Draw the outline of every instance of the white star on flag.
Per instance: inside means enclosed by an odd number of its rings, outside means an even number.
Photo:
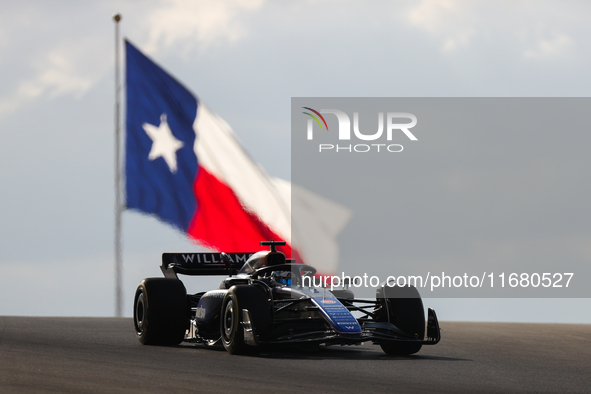
[[[160,118],[160,124],[158,127],[144,122],[142,126],[153,142],[151,150],[147,158],[152,161],[160,157],[164,159],[170,170],[174,174],[177,170],[177,162],[176,151],[183,147],[183,142],[175,138],[167,122],[166,114],[164,112]]]

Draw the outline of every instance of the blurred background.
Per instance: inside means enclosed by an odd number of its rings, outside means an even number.
[[[114,30],[113,13],[122,13],[121,33],[178,79],[232,126],[248,153],[274,176],[290,180],[290,97],[331,96],[434,97],[566,97],[589,96],[591,80],[587,75],[591,65],[591,26],[587,23],[591,4],[583,1],[474,1],[462,0],[391,1],[303,1],[225,0],[211,1],[157,0],[151,1],[27,1],[15,2],[1,1],[0,28],[0,227],[0,315],[107,316],[114,315]],[[441,320],[513,321],[591,323],[588,299],[437,299],[424,302],[435,307]],[[123,213],[123,245],[124,313],[130,317],[135,286],[143,277],[160,276],[160,254],[165,251],[192,251],[200,249],[178,232],[152,218],[132,212]],[[203,290],[218,284],[218,277],[189,282],[189,290]],[[583,245],[591,235],[589,231],[580,234]],[[589,174],[580,173],[582,183]]]

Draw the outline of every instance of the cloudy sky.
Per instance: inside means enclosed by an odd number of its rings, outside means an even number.
[[[113,263],[114,193],[114,119],[114,12],[122,13],[121,33],[175,76],[232,126],[248,152],[274,176],[290,179],[290,97],[326,96],[437,97],[566,97],[589,96],[591,62],[589,17],[591,4],[583,1],[485,1],[449,0],[402,1],[299,1],[229,0],[219,1],[162,0],[158,1],[41,1],[1,2],[0,29],[0,141],[1,203],[0,315],[72,315],[109,316],[114,314]],[[130,315],[134,288],[143,277],[159,276],[159,253],[195,249],[181,234],[148,217],[126,211],[123,224],[125,314]],[[432,300],[443,320],[482,320],[591,322],[591,318],[579,312],[590,305],[587,300]]]

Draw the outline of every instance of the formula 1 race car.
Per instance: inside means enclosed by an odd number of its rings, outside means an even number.
[[[211,345],[222,344],[227,351],[233,354],[273,345],[352,345],[370,341],[381,346],[385,353],[392,355],[408,355],[418,352],[423,345],[434,345],[440,341],[440,330],[435,311],[429,308],[425,334],[425,318],[423,305],[417,290],[411,286],[390,286],[383,282],[376,292],[376,300],[355,299],[352,291],[347,288],[330,291],[324,287],[310,286],[311,280],[316,271],[313,267],[288,259],[275,247],[286,242],[267,241],[259,243],[263,246],[270,246],[270,250],[254,253],[163,253],[161,267],[165,278],[145,278],[137,288],[134,300],[134,326],[139,341],[143,344],[176,345],[183,341]],[[229,275],[216,290],[187,295],[185,287],[178,278],[177,274],[192,275]]]

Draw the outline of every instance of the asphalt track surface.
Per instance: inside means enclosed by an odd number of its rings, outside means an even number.
[[[101,318],[0,317],[0,393],[59,392],[209,392],[222,393],[261,392],[341,393],[412,392],[591,392],[591,325],[476,323],[441,322],[442,340],[438,345],[424,347],[417,355],[406,357],[388,357],[377,346],[329,347],[316,351],[283,351],[265,352],[255,356],[233,356],[222,350],[191,345],[160,347],[140,345],[135,336],[131,319]]]

